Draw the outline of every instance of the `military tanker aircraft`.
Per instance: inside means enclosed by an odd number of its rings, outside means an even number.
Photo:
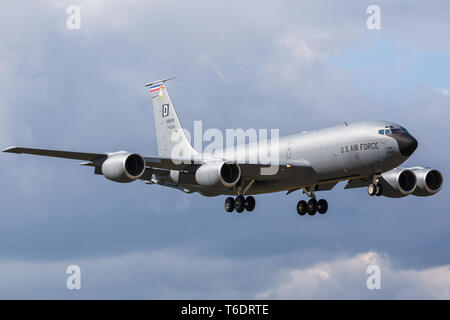
[[[276,155],[276,166],[269,162],[248,161],[259,157],[250,157],[259,150],[260,144],[252,143],[236,146],[232,152],[224,151],[220,155],[200,153],[192,147],[182,127],[168,93],[166,83],[173,78],[146,83],[152,96],[158,153],[158,157],[145,157],[135,153],[124,151],[108,153],[93,153],[14,147],[6,148],[4,152],[20,154],[28,154],[82,160],[82,165],[93,167],[95,173],[115,182],[126,183],[141,180],[146,183],[175,188],[187,193],[197,192],[205,196],[229,195],[225,201],[225,211],[230,212],[252,212],[255,207],[255,199],[252,195],[286,191],[290,193],[299,190],[309,198],[308,202],[301,200],[297,203],[297,214],[304,215],[326,214],[329,205],[325,199],[316,200],[316,192],[330,190],[340,181],[347,181],[345,189],[366,187],[370,196],[383,196],[397,198],[408,196],[430,196],[439,192],[443,184],[443,176],[438,170],[421,166],[406,168],[399,166],[411,156],[418,146],[418,142],[403,126],[387,121],[362,121],[288,136],[277,139],[277,143],[266,142],[271,145],[271,159]],[[175,148],[179,148],[182,152],[173,152]],[[277,170],[268,170],[274,166]]]

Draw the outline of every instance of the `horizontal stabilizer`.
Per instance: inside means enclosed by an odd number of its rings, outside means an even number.
[[[154,81],[149,83],[145,84],[145,87],[152,86],[154,84],[161,83],[177,78],[177,76],[173,77],[161,80]]]

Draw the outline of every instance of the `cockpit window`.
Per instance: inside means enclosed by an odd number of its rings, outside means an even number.
[[[401,127],[399,128],[394,128],[392,129],[392,133],[408,133],[408,132],[405,128]]]
[[[403,127],[385,126],[385,129],[382,129],[378,130],[378,134],[384,135],[388,135],[392,133],[394,134],[399,133],[408,133],[408,131]]]

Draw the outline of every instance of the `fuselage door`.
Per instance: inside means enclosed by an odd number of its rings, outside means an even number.
[[[286,154],[286,159],[290,160],[292,157],[292,146],[293,142],[291,141],[289,141],[287,145]]]

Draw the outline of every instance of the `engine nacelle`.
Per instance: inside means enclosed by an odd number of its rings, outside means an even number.
[[[443,177],[441,173],[437,170],[429,168],[410,168],[410,170],[414,172],[417,181],[416,185],[416,189],[414,190],[413,195],[420,196],[429,196],[439,192],[442,187],[443,183]]]
[[[232,187],[239,181],[241,173],[240,167],[236,163],[216,162],[209,162],[204,164],[197,169],[195,173],[195,179],[198,184],[202,186],[217,188],[228,188]]]
[[[382,188],[382,195],[388,197],[394,198],[398,198],[406,196],[414,192],[416,185],[416,176],[411,170],[407,169],[400,168],[396,168],[387,172],[386,172],[381,175],[379,183]]]
[[[142,156],[135,154],[124,152],[118,152],[109,155],[107,159],[103,162],[102,167],[102,174],[108,179],[116,182],[125,183],[131,182],[140,178],[143,174],[145,170],[145,162]]]

